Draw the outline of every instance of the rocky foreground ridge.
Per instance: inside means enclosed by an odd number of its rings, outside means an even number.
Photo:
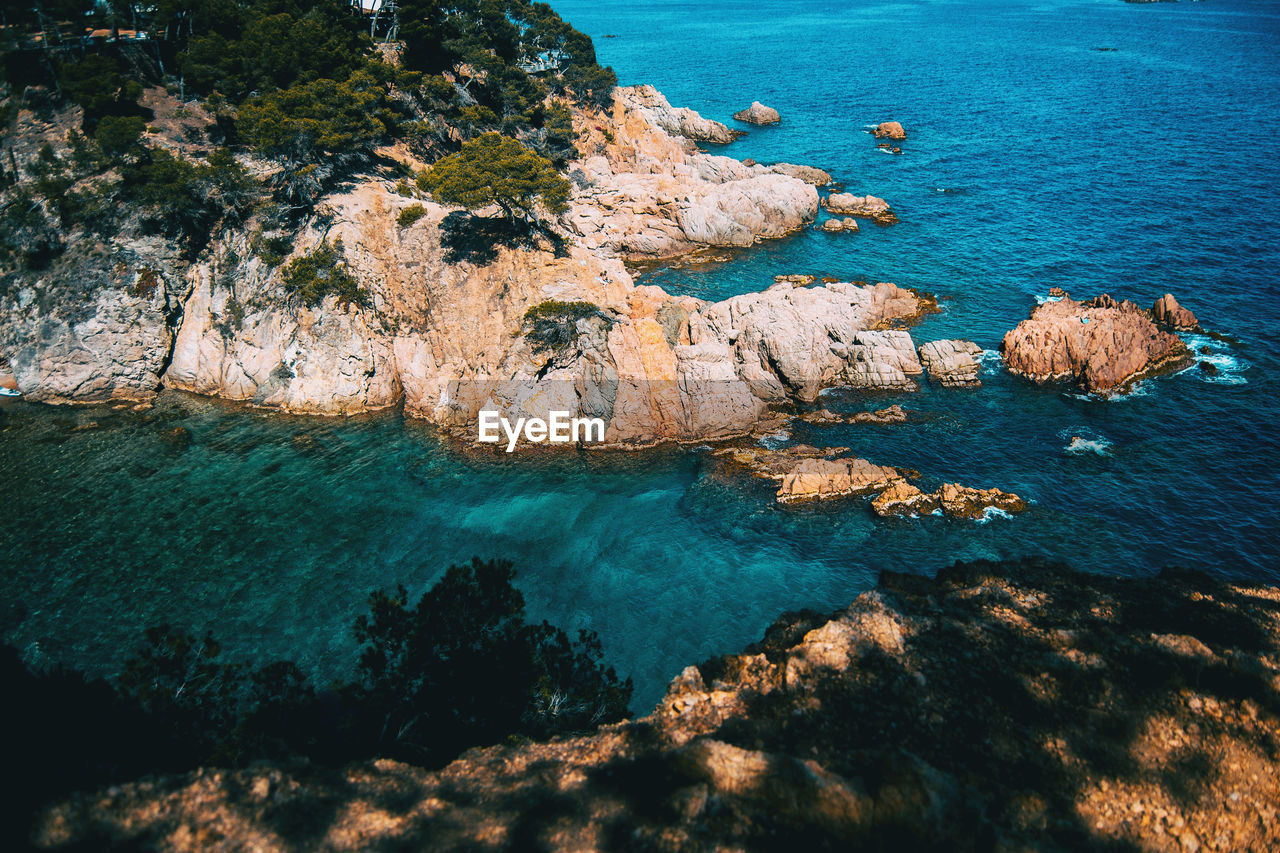
[[[473,750],[436,773],[385,760],[332,771],[309,767],[261,767],[238,771],[202,770],[183,777],[147,780],[69,799],[41,815],[33,839],[44,850],[122,845],[130,849],[380,850],[384,849],[707,850],[744,849],[1273,850],[1280,842],[1280,591],[1171,570],[1156,578],[1124,579],[1078,574],[1058,565],[1033,563],[959,565],[930,578],[891,574],[843,611],[787,613],[746,651],[686,668],[651,715],[571,739]]]

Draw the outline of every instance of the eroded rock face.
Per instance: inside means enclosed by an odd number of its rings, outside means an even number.
[[[223,233],[191,267],[151,263],[178,253],[137,241],[106,261],[86,261],[104,281],[62,269],[10,288],[0,310],[0,357],[8,357],[16,384],[33,399],[62,400],[145,397],[161,385],[299,413],[341,415],[404,403],[406,413],[472,435],[480,409],[495,409],[510,417],[545,417],[553,409],[606,420],[610,446],[747,434],[773,400],[810,399],[826,384],[847,382],[865,387],[909,387],[919,368],[908,336],[883,327],[919,314],[921,299],[891,285],[843,285],[753,295],[717,305],[669,295],[657,288],[635,288],[622,262],[624,257],[660,258],[707,246],[744,246],[801,228],[817,214],[816,184],[830,181],[827,173],[794,165],[760,166],[700,153],[691,140],[720,138],[724,126],[672,107],[651,86],[619,89],[610,114],[579,114],[581,155],[569,172],[576,188],[570,210],[560,221],[562,249],[496,246],[482,258],[458,249],[457,232],[467,230],[466,214],[394,193],[388,183],[371,178],[323,199],[314,221],[293,237],[295,257],[323,240],[342,240],[346,263],[370,297],[368,307],[341,305],[332,297],[310,307],[285,292],[280,271],[257,258],[247,232]],[[595,311],[570,321],[551,345],[531,337],[525,313],[541,304],[589,302]],[[396,225],[399,211],[420,202],[427,213],[408,228]]]
[[[833,215],[861,217],[870,219],[877,224],[888,225],[898,222],[898,218],[884,199],[868,195],[860,197],[847,193],[833,193],[825,201],[823,206]]]
[[[1035,307],[1029,318],[1004,336],[1001,349],[1007,367],[1011,372],[1037,381],[1074,380],[1087,391],[1104,393],[1121,390],[1140,378],[1187,363],[1190,357],[1186,346],[1174,335],[1158,329],[1150,313],[1130,302],[1117,303],[1107,295],[1087,302],[1079,302],[1067,297]]]
[[[947,387],[975,387],[981,384],[979,376],[983,352],[982,348],[970,341],[956,340],[943,340],[925,343],[919,347],[919,355],[931,381]]]
[[[1178,331],[1198,331],[1200,327],[1199,321],[1191,311],[1181,306],[1172,294],[1166,294],[1155,302],[1152,311],[1155,321],[1162,329]]]
[[[594,850],[621,836],[629,848],[666,850],[771,849],[782,839],[805,838],[805,849],[988,849],[1069,849],[1104,846],[1159,850],[1214,844],[1228,849],[1273,850],[1280,846],[1280,776],[1273,771],[1280,723],[1264,702],[1280,678],[1280,632],[1273,614],[1280,591],[1174,571],[1148,579],[1077,573],[1062,564],[956,564],[937,573],[883,574],[876,588],[836,613],[785,613],[750,648],[684,669],[649,715],[569,739],[476,749],[434,772],[383,759],[334,770],[313,766],[206,769],[70,796],[39,815],[31,841],[44,849],[151,848],[178,851],[207,850],[211,838],[229,849],[362,851],[387,846],[409,849]]]
[[[186,268],[175,247],[158,238],[127,237],[110,252],[108,247],[82,234],[48,270],[18,272],[0,302],[0,357],[7,358],[14,385],[30,400],[48,402],[97,401],[112,399],[148,400],[160,386],[173,336],[173,322],[181,313],[188,288],[184,279]]]
[[[749,246],[760,240],[785,236],[815,219],[819,200],[812,184],[821,176],[784,163],[780,167],[750,166],[732,158],[702,154],[672,121],[662,118],[673,108],[650,86],[618,88],[607,136],[587,117],[579,121],[581,159],[571,171],[576,187],[569,212],[562,220],[587,248],[599,248],[631,258],[665,258],[705,246]]]
[[[734,114],[734,119],[757,125],[768,125],[780,123],[780,115],[777,110],[766,106],[755,100],[748,108]]]
[[[741,131],[731,129],[722,123],[704,118],[693,109],[673,107],[657,89],[650,85],[628,87],[627,96],[630,108],[641,113],[648,122],[673,136],[682,137],[695,141],[727,144],[744,135]]]
[[[873,135],[877,138],[886,138],[896,140],[905,140],[907,136],[905,131],[900,123],[895,121],[881,122],[873,131]]]
[[[771,171],[800,179],[806,183],[817,186],[825,186],[833,182],[833,178],[827,171],[810,166],[799,165],[784,163],[779,163],[768,167]]]
[[[940,509],[940,497],[936,494],[926,493],[909,483],[902,481],[891,485],[872,500],[871,505],[874,512],[881,516],[917,516],[931,514]]]

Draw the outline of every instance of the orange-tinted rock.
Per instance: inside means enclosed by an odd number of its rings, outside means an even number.
[[[904,481],[893,484],[872,501],[872,509],[879,516],[914,516],[930,514],[939,508],[941,499],[935,494],[924,493],[916,487]]]
[[[904,140],[908,137],[903,127],[899,122],[893,121],[880,123],[873,132],[875,138],[886,138],[896,140]]]
[[[996,489],[976,489],[949,483],[941,487],[938,494],[944,514],[950,517],[976,519],[982,517],[989,507],[1012,513],[1020,512],[1026,509],[1026,502],[1016,495]]]
[[[886,225],[898,222],[898,217],[884,199],[869,195],[861,197],[855,196],[850,193],[832,193],[823,204],[831,215],[852,216],[869,218],[878,224]]]
[[[1193,313],[1180,305],[1172,294],[1167,293],[1154,303],[1152,312],[1157,324],[1166,329],[1184,331],[1194,331],[1200,329],[1200,324]]]
[[[1079,302],[1066,297],[1056,302],[1047,302],[1033,309],[1030,318],[1006,334],[1000,347],[1009,372],[1038,381],[1073,380],[1090,392],[1109,392],[1122,389],[1138,379],[1189,361],[1188,348],[1174,335],[1158,329],[1149,312],[1130,302],[1118,303],[1106,294],[1088,302]]]
[[[870,493],[886,487],[901,477],[896,469],[886,466],[877,466],[863,459],[806,459],[797,464],[784,478],[777,492],[777,501],[782,502],[830,498]]]

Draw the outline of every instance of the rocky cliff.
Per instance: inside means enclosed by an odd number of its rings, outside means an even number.
[[[616,90],[612,113],[578,114],[579,156],[569,171],[574,187],[569,209],[546,235],[516,241],[484,238],[483,220],[396,192],[390,180],[367,179],[323,200],[294,241],[294,258],[322,243],[342,245],[346,263],[370,298],[364,307],[329,298],[310,308],[282,287],[282,260],[260,252],[251,226],[222,235],[191,264],[180,261],[170,245],[140,240],[73,252],[53,270],[25,275],[0,298],[0,352],[8,356],[17,384],[29,399],[61,402],[119,397],[145,400],[163,385],[294,412],[341,415],[404,403],[406,413],[448,426],[473,428],[480,408],[496,408],[513,418],[563,410],[607,420],[609,444],[724,437],[748,432],[769,403],[813,399],[821,388],[835,383],[874,388],[907,388],[922,370],[908,335],[887,328],[919,315],[925,305],[916,295],[887,284],[868,286],[834,283],[802,289],[786,284],[714,305],[634,286],[623,260],[666,257],[706,246],[741,246],[785,235],[813,220],[819,205],[814,185],[831,181],[828,174],[808,167],[751,165],[698,151],[693,139],[719,139],[722,126],[671,105],[650,86]],[[567,317],[553,346],[530,335],[529,312],[587,303],[591,316]],[[409,225],[398,224],[400,211],[418,203],[424,213]]]
[[[182,777],[146,780],[72,798],[45,811],[33,837],[40,848],[331,850],[405,849],[692,850],[752,849],[1269,850],[1280,844],[1280,590],[1220,582],[1199,574],[1167,572],[1159,578],[1121,579],[1075,573],[1055,564],[956,565],[935,578],[891,574],[840,613],[787,613],[745,652],[684,669],[652,714],[577,738],[474,750],[436,773],[385,760],[332,771],[311,767],[204,770]]]

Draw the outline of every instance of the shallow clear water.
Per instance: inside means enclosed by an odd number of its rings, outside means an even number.
[[[931,390],[871,398],[832,393],[829,407],[878,408],[897,401],[922,417],[906,427],[796,427],[793,440],[845,446],[876,462],[918,468],[930,479],[1010,489],[1034,501],[1026,515],[978,524],[935,519],[877,521],[858,501],[813,508],[776,508],[766,484],[722,480],[698,449],[513,458],[469,454],[442,445],[429,428],[386,414],[339,422],[274,416],[169,394],[151,415],[0,403],[0,553],[8,635],[32,660],[112,673],[144,625],[164,621],[216,633],[235,655],[260,659],[291,655],[324,680],[352,661],[349,627],[369,590],[399,582],[424,591],[450,562],[474,555],[513,557],[534,616],[600,631],[609,659],[637,678],[636,710],[646,709],[681,666],[753,641],[783,609],[843,606],[885,569],[926,572],[959,559],[1049,553],[1084,569],[1142,574],[1176,562],[1280,583],[1280,540],[1273,528],[1280,489],[1276,360],[1280,182],[1280,4],[1224,1],[1133,6],[1114,0],[1071,2],[595,2],[562,0],[555,7],[591,36],[625,83],[652,82],[677,103],[723,121],[756,98],[782,111],[783,125],[757,129],[725,151],[735,156],[809,163],[827,168],[852,191],[885,196],[903,222],[849,236],[807,232],[742,253],[730,264],[652,272],[646,280],[709,299],[764,288],[776,273],[809,272],[917,286],[944,297],[944,311],[912,331],[917,340],[964,336],[990,350],[1050,287],[1150,301],[1170,290],[1210,328],[1239,337],[1239,347],[1197,338],[1221,373],[1211,379],[1196,370],[1147,382],[1128,398],[1101,404],[1007,377],[992,359],[981,391]],[[900,157],[878,153],[865,125],[899,119],[911,134]],[[181,452],[160,437],[177,424],[191,430],[194,446]]]

